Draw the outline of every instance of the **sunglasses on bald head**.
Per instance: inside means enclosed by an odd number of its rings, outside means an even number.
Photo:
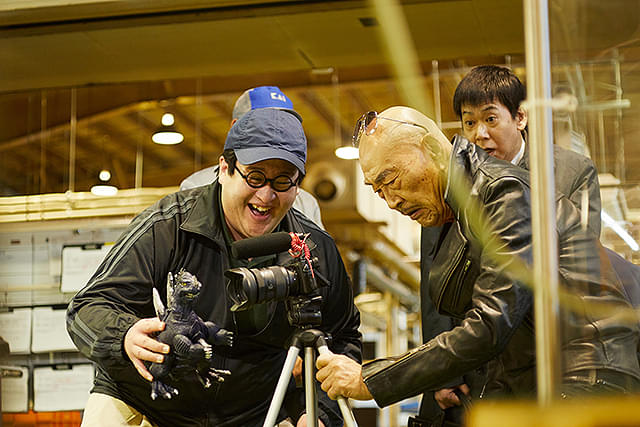
[[[376,131],[378,120],[386,120],[422,128],[429,133],[429,130],[425,127],[419,124],[400,120],[386,117],[379,116],[376,111],[370,111],[363,114],[358,120],[355,127],[352,139],[352,143],[354,147],[358,148],[362,135],[366,134],[368,136],[373,135]]]

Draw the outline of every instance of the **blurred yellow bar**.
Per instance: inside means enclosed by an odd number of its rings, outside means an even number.
[[[472,427],[507,427],[511,426],[524,427],[621,427],[640,426],[640,395],[599,398],[585,397],[562,401],[556,400],[548,407],[539,407],[536,401],[524,402],[514,402],[498,401],[477,403],[471,411],[467,426]]]

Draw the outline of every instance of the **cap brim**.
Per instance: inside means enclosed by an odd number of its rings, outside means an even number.
[[[277,107],[274,107],[284,111],[285,111],[295,116],[302,124],[303,120],[299,113],[293,109]],[[273,108],[272,106],[271,108]]]
[[[234,149],[237,158],[240,163],[246,165],[250,165],[262,161],[272,159],[279,159],[284,160],[292,164],[300,171],[302,175],[306,175],[305,164],[293,153],[282,149],[271,147],[252,147],[254,148]]]

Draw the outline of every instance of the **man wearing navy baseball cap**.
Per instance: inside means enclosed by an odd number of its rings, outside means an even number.
[[[249,111],[232,127],[228,134],[220,166],[219,180],[223,189],[221,197],[227,223],[235,240],[250,237],[255,237],[271,231],[291,207],[296,196],[295,189],[305,173],[306,151],[306,138],[300,121],[288,110],[262,108]]]
[[[233,126],[243,115],[252,110],[264,108],[270,108],[281,109],[289,111],[302,121],[301,117],[294,111],[292,101],[276,86],[261,86],[245,90],[236,101],[233,110],[230,126]],[[299,188],[293,207],[304,213],[307,217],[316,223],[319,227],[324,228],[321,218],[321,213],[317,200],[309,193],[303,189]],[[218,177],[218,166],[216,165],[195,172],[183,180],[180,185],[180,190],[185,190],[212,183]]]
[[[346,271],[333,239],[299,211],[292,209],[300,181],[304,177],[307,147],[302,123],[292,109],[260,108],[247,111],[229,131],[219,165],[219,177],[210,184],[168,195],[136,217],[87,284],[71,301],[67,314],[68,331],[80,351],[96,364],[95,384],[84,411],[83,426],[141,425],[176,426],[259,426],[263,424],[287,354],[288,340],[296,330],[288,323],[285,303],[273,301],[257,304],[244,311],[231,311],[224,272],[230,268],[261,268],[281,264],[292,258],[287,252],[245,259],[234,258],[230,249],[234,241],[280,231],[306,234],[311,255],[320,261],[314,269],[330,283],[317,291],[322,298],[320,330],[332,337],[329,346],[332,352],[345,355],[360,363],[361,357],[360,319]],[[169,384],[178,391],[167,398],[151,398],[149,362],[160,363],[166,357],[175,357],[173,348],[156,340],[156,334],[165,328],[165,324],[154,316],[153,288],[157,289],[166,307],[165,281],[169,272],[179,272],[181,268],[196,276],[203,285],[194,311],[201,318],[234,333],[233,347],[213,346],[212,368],[231,371],[222,382],[215,382],[208,388],[187,375],[176,375]],[[306,426],[305,393],[291,379],[278,420],[289,418],[296,426]],[[316,383],[320,426],[342,426],[342,418],[337,406]]]

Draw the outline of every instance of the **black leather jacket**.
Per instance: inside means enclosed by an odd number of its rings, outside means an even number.
[[[452,379],[488,362],[488,392],[523,395],[535,393],[535,345],[532,292],[504,271],[518,259],[530,265],[532,261],[530,200],[527,171],[492,157],[463,138],[455,138],[450,165],[448,190],[452,182],[462,182],[468,193],[455,198],[447,191],[446,200],[456,217],[440,244],[434,260],[429,281],[432,299],[440,312],[460,319],[460,325],[399,357],[378,360],[363,366],[363,380],[379,405],[385,406],[425,391],[439,389]],[[611,269],[606,256],[600,256],[602,248],[594,234],[581,230],[579,212],[565,197],[558,194],[556,207],[559,254],[559,273],[561,286],[575,296],[570,299],[577,311],[563,310],[563,331],[562,344],[563,370],[565,374],[582,369],[605,368],[640,378],[640,370],[635,352],[638,340],[638,325],[624,323],[619,317],[620,310],[607,311],[607,315],[593,311],[589,303],[605,301],[616,307],[630,308],[624,298],[619,281]],[[490,256],[478,238],[484,231],[473,224],[478,205],[482,210],[491,234],[498,238],[497,257]]]
[[[578,209],[582,209],[583,197],[583,192],[588,193],[587,202],[588,211],[587,220],[588,225],[598,238],[601,233],[601,201],[597,170],[592,160],[589,158],[554,144],[553,150],[555,189],[567,197]],[[530,170],[530,157],[529,152],[530,144],[526,143],[524,156],[518,163],[519,167]]]
[[[168,195],[136,217],[107,256],[85,288],[72,299],[67,314],[67,328],[74,342],[82,353],[96,363],[96,377],[93,391],[110,395],[122,400],[144,413],[160,426],[239,426],[262,425],[286,356],[288,339],[294,330],[289,326],[283,303],[270,303],[268,325],[254,335],[238,333],[236,315],[229,310],[230,304],[226,295],[226,278],[222,275],[229,267],[228,249],[225,242],[219,204],[219,185],[217,181],[210,185]],[[185,379],[177,384],[180,394],[169,400],[150,400],[150,384],[139,375],[123,351],[124,334],[137,320],[155,316],[152,300],[152,287],[157,287],[164,300],[168,271],[177,272],[181,267],[195,275],[203,285],[196,307],[199,316],[235,333],[233,348],[214,347],[216,368],[231,370],[231,376],[205,390],[199,383]],[[311,253],[320,260],[319,270],[331,285],[320,290],[323,297],[321,330],[331,335],[333,339],[329,346],[333,352],[345,354],[356,360],[361,361],[361,335],[358,331],[360,320],[358,311],[354,304],[350,282],[333,239],[299,212],[291,208],[279,226],[282,230],[307,232],[316,246]],[[342,426],[338,405],[319,389],[319,414],[325,423]],[[301,389],[293,390],[291,386],[286,400],[293,399],[304,408],[304,394]]]

